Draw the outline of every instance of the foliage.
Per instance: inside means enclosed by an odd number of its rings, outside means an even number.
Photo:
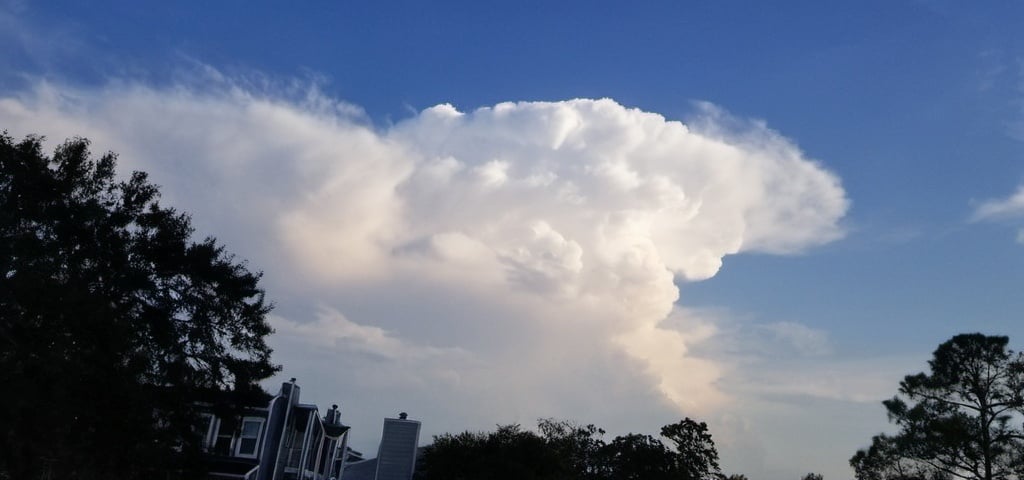
[[[498,426],[496,431],[488,433],[464,432],[456,435],[446,434],[435,436],[433,444],[424,451],[420,466],[417,470],[417,477],[428,479],[439,479],[464,480],[486,478],[498,480],[509,479],[561,479],[560,463],[542,437],[530,431],[524,431],[518,424]]]
[[[803,476],[801,480],[823,480],[823,475],[816,473],[811,472]]]
[[[583,426],[568,421],[551,419],[539,419],[538,428],[548,448],[552,453],[558,464],[557,470],[563,473],[568,478],[590,479],[600,477],[601,467],[593,460],[602,454],[604,443],[601,437],[605,434],[604,430],[590,424]]]
[[[499,426],[495,432],[468,432],[435,436],[433,444],[425,448],[416,476],[422,480],[445,479],[511,478],[522,479],[637,480],[682,480],[719,478],[716,450],[706,425],[688,419],[662,428],[663,435],[674,443],[674,450],[655,437],[632,433],[616,437],[610,442],[603,441],[604,430],[591,425],[584,426],[566,421],[543,419],[539,421],[539,434],[524,430],[518,425]]]
[[[250,272],[211,238],[193,243],[189,216],[158,204],[159,190],[139,171],[123,182],[115,179],[115,155],[92,159],[85,139],[72,139],[59,146],[51,159],[42,154],[42,138],[30,137],[16,143],[5,133],[0,136],[0,312],[0,381],[7,393],[0,398],[0,476],[22,479],[152,478],[195,477],[193,457],[198,449],[193,405],[203,392],[230,392],[225,396],[233,402],[262,393],[254,383],[275,373],[264,338],[272,331],[264,318],[270,309],[258,284],[260,274]]]
[[[711,478],[721,473],[718,463],[718,454],[705,422],[697,422],[687,417],[679,422],[662,427],[661,435],[674,443],[677,454],[677,458],[680,462],[679,466],[683,473],[683,478],[694,480]]]
[[[676,455],[659,440],[649,435],[631,433],[616,437],[602,449],[601,460],[605,467],[602,478],[620,480],[663,480],[687,478],[680,475],[679,463],[684,463],[676,460]]]
[[[944,480],[949,476],[938,472],[934,472],[923,463],[899,454],[899,447],[896,442],[897,438],[882,434],[873,437],[871,446],[865,450],[859,450],[850,461],[858,480]]]
[[[931,372],[906,376],[900,385],[899,395],[883,402],[891,422],[899,427],[898,434],[875,436],[869,449],[859,451],[850,461],[859,480],[962,478],[966,480],[1020,479],[1024,433],[1021,428],[1022,392],[1024,385],[1024,358],[1007,348],[1008,338],[1004,336],[987,336],[976,333],[958,335],[940,345],[929,362]]]

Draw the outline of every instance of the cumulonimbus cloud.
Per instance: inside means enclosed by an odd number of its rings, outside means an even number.
[[[429,366],[467,390],[475,380],[497,390],[494,395],[551,405],[555,395],[578,395],[596,403],[595,389],[614,399],[614,384],[629,385],[620,396],[637,401],[634,382],[640,377],[653,394],[687,412],[712,408],[726,399],[716,386],[723,366],[694,356],[691,347],[714,334],[714,325],[692,318],[665,326],[679,295],[674,279],[699,280],[716,275],[725,256],[742,252],[791,253],[838,239],[848,202],[838,177],[807,157],[793,143],[757,122],[738,132],[721,128],[725,113],[705,106],[703,120],[691,126],[606,99],[505,103],[463,112],[450,105],[434,106],[386,128],[374,127],[351,106],[316,93],[289,99],[237,86],[157,88],[126,82],[84,90],[39,82],[32,90],[0,98],[0,123],[13,134],[41,133],[55,139],[85,135],[100,149],[118,151],[126,167],[149,171],[169,202],[193,214],[201,232],[214,234],[266,272],[271,294],[285,310],[297,303],[318,305],[316,318],[278,320],[290,339],[282,361],[301,357],[296,339],[308,334],[310,348],[327,349],[337,362],[376,347],[393,360],[404,350],[431,355]]]

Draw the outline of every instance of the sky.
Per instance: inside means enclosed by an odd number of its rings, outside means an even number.
[[[1008,1],[720,2],[301,2],[81,2],[2,0],[0,4],[0,127],[14,137],[45,134],[49,149],[75,135],[91,139],[94,153],[118,152],[120,171],[145,170],[162,189],[163,203],[191,213],[198,237],[212,235],[264,276],[263,285],[274,304],[272,345],[283,370],[266,387],[296,376],[305,402],[340,405],[357,449],[375,452],[383,418],[404,411],[423,422],[422,444],[433,435],[555,417],[603,426],[610,434],[651,433],[686,416],[709,422],[725,471],[760,480],[792,480],[813,471],[833,480],[853,477],[846,461],[888,425],[880,401],[895,394],[902,376],[922,371],[936,345],[962,331],[1007,335],[1018,349],[1024,341],[1024,160],[1024,4]]]

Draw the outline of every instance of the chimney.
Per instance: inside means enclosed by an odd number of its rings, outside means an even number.
[[[340,425],[340,412],[337,404],[334,404],[330,410],[326,413],[325,418],[325,423],[333,425]]]

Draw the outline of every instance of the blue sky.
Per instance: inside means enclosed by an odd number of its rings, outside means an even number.
[[[36,132],[56,141],[76,133],[93,139],[96,151],[118,150],[124,167],[148,169],[171,202],[194,214],[197,225],[267,272],[267,291],[277,304],[278,358],[320,403],[341,402],[363,448],[373,450],[381,416],[406,408],[433,434],[555,415],[606,425],[613,432],[651,430],[684,415],[707,417],[720,443],[725,471],[772,480],[820,470],[830,479],[851,477],[845,461],[887,425],[879,400],[894,393],[900,376],[921,369],[934,347],[957,332],[980,331],[1023,339],[1023,203],[1010,200],[1024,180],[1024,6],[1017,2],[650,2],[640,7],[618,2],[309,2],[297,7],[268,2],[167,3],[6,1],[0,3],[0,126],[16,136]],[[514,178],[518,168],[548,168],[531,156],[561,114],[591,125],[640,129],[652,146],[664,120],[685,122],[699,138],[743,150],[751,184],[723,174],[721,203],[775,204],[750,192],[776,181],[811,187],[781,189],[814,214],[808,222],[759,227],[766,244],[806,232],[790,249],[757,248],[752,226],[738,235],[739,253],[721,252],[722,267],[700,282],[686,280],[683,256],[733,232],[716,231],[714,210],[700,227],[680,224],[680,238],[654,239],[652,249],[675,276],[654,300],[679,290],[672,313],[651,313],[652,325],[611,318],[593,333],[572,322],[552,326],[552,317],[588,311],[584,295],[604,273],[613,272],[627,296],[637,288],[613,263],[589,270],[606,237],[589,242],[572,215],[613,215],[611,207],[577,210],[557,195],[527,206],[454,183],[449,197],[417,189],[420,167],[449,155],[490,181]],[[366,265],[345,258],[364,246],[363,226],[372,238],[406,238],[394,251],[435,255],[437,274],[403,256],[365,254],[370,270],[391,272],[377,280],[345,275]],[[396,199],[342,188],[355,172],[363,172],[402,194]],[[512,273],[505,279],[477,278],[465,272],[485,266],[476,249],[493,253]],[[519,120],[503,120],[495,109],[463,116],[465,129],[450,126],[452,114],[518,101],[551,103],[511,107]],[[601,154],[599,135],[579,138],[581,153],[550,160],[585,164]],[[558,344],[568,352],[599,351],[578,364],[548,371]],[[460,289],[492,281],[527,292],[503,298],[483,289],[463,298]],[[605,198],[600,185],[587,187],[587,174],[554,168],[594,198]],[[652,178],[676,172],[660,153],[652,153]],[[694,161],[692,172],[714,171],[726,161],[712,155]],[[298,246],[327,256],[311,260],[279,253]],[[577,285],[555,267],[598,275]],[[762,159],[798,157],[779,174]],[[612,99],[616,105],[558,103],[575,98]],[[328,345],[310,338],[316,327],[334,332]],[[624,390],[599,402],[604,381]],[[294,136],[296,144],[267,142],[267,135]],[[629,109],[658,114],[663,120],[639,119]],[[678,384],[664,383],[679,357]],[[388,223],[394,210],[421,212]],[[659,358],[636,353],[641,346],[663,352]],[[306,168],[339,182],[318,183]],[[257,205],[282,211],[261,217]],[[515,235],[528,224],[533,240]],[[507,369],[520,360],[523,378]],[[723,206],[721,224],[735,220]],[[485,213],[511,220],[492,223]],[[984,216],[984,204],[1001,213]],[[502,375],[510,387],[491,384]]]

